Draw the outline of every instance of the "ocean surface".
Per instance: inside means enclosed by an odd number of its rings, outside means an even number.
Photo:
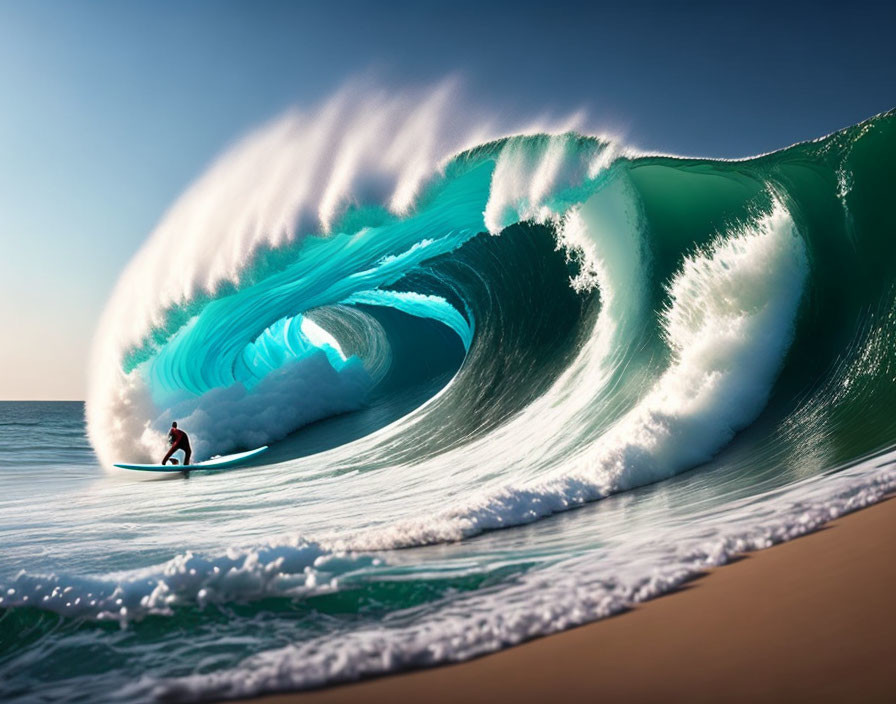
[[[465,659],[610,615],[669,590],[737,554],[798,536],[896,489],[896,216],[890,200],[896,186],[896,113],[887,113],[826,137],[751,159],[732,161],[641,154],[605,137],[543,130],[492,139],[466,133],[434,138],[445,96],[408,103],[337,98],[309,113],[290,112],[236,143],[174,204],[123,273],[94,339],[87,403],[0,402],[0,701],[203,701],[320,686],[386,672]],[[159,461],[172,419],[191,435],[196,460],[270,443],[271,450],[248,467],[157,477],[114,469],[114,461]],[[185,255],[177,272],[166,264],[174,242]]]

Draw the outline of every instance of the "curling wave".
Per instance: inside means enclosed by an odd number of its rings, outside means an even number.
[[[870,238],[875,259],[886,260],[876,222],[863,223],[877,163],[865,156],[872,144],[891,148],[891,113],[820,140],[750,161],[728,162],[636,155],[611,140],[564,132],[503,137],[452,155],[450,150],[471,136],[439,132],[451,86],[442,86],[411,109],[407,101],[338,96],[313,114],[290,113],[249,137],[220,159],[176,204],[122,276],[96,336],[88,409],[90,436],[101,460],[147,460],[159,454],[163,429],[175,417],[191,428],[198,457],[280,440],[313,421],[384,402],[403,387],[390,350],[423,339],[417,321],[436,323],[454,334],[464,351],[458,362],[435,361],[430,399],[352,449],[370,460],[410,466],[424,475],[450,465],[458,483],[477,497],[448,507],[445,522],[426,519],[419,541],[454,539],[480,529],[514,523],[659,479],[707,461],[760,414],[783,380],[800,391],[817,382],[841,352],[831,331],[817,329],[834,275],[829,270],[848,261],[847,278],[868,264]],[[854,323],[890,303],[892,274],[857,283],[834,307],[831,329],[852,328],[847,338],[871,334]],[[782,369],[794,337],[798,350],[815,338],[811,374],[798,359]],[[411,354],[419,360],[439,357],[425,339]],[[183,254],[183,267],[169,268],[167,255],[175,245]],[[382,320],[389,315],[403,318],[385,334]],[[794,399],[777,398],[779,420]]]

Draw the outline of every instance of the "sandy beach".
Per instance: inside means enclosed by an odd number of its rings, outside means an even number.
[[[896,646],[896,563],[893,544],[896,537],[896,502],[891,499],[835,521],[805,537],[755,553],[710,572],[673,593],[638,606],[622,615],[528,643],[465,663],[389,676],[312,692],[269,696],[252,700],[269,704],[334,704],[338,702],[538,702],[556,700],[651,702],[892,701]]]

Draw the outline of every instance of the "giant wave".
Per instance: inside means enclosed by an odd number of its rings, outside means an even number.
[[[198,456],[278,441],[316,420],[384,403],[404,390],[392,348],[413,346],[410,356],[439,379],[416,404],[371,426],[350,452],[375,466],[406,467],[407,474],[439,478],[447,499],[438,511],[384,520],[384,529],[344,539],[351,548],[382,548],[448,540],[524,522],[706,463],[759,417],[776,452],[797,452],[791,433],[836,464],[885,444],[889,427],[862,436],[862,447],[842,453],[835,437],[850,430],[820,416],[824,401],[813,402],[814,425],[793,426],[807,392],[822,384],[848,386],[859,372],[835,366],[844,348],[882,334],[880,314],[892,308],[893,275],[878,264],[889,257],[876,195],[885,179],[874,151],[892,149],[893,114],[883,115],[835,135],[752,160],[721,161],[640,155],[610,139],[561,130],[502,137],[463,150],[473,131],[442,128],[452,87],[444,85],[416,102],[340,94],[311,115],[292,112],[255,133],[229,151],[177,202],[123,274],[104,315],[94,346],[88,413],[90,436],[101,460],[148,460],[159,454],[164,430],[173,418],[190,428]],[[444,338],[428,338],[419,320],[443,327],[461,350],[453,363],[443,360]],[[883,378],[857,400],[844,393],[839,405],[890,395]],[[168,265],[174,248],[182,253],[178,267]]]

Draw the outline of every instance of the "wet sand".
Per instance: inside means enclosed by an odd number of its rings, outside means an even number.
[[[819,531],[787,543],[745,556],[733,563],[711,571],[677,591],[638,606],[621,615],[527,643],[464,663],[393,675],[311,692],[268,696],[251,700],[268,704],[305,704],[429,702],[548,702],[552,701],[655,702],[844,702],[890,702],[896,699],[896,500],[891,499],[832,522]]]

